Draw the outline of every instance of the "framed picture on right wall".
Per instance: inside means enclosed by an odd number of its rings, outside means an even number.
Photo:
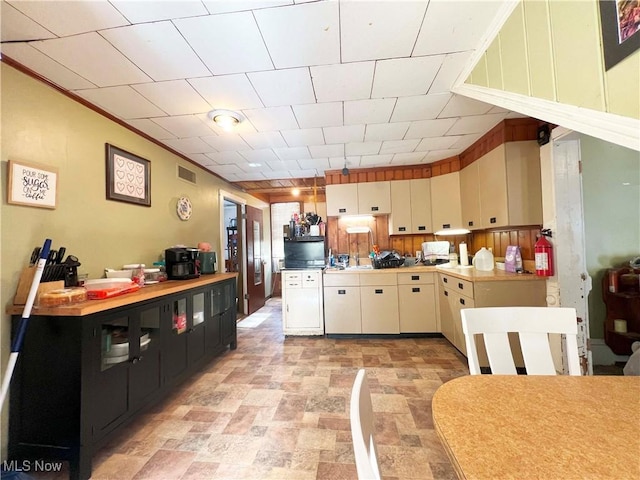
[[[636,0],[600,0],[599,5],[602,34],[602,41],[604,54],[605,70],[608,70],[633,53],[640,48],[640,1]]]

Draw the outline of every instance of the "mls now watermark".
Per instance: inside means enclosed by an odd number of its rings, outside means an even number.
[[[62,470],[63,462],[59,462],[40,460],[24,460],[20,461],[16,460],[6,461],[6,460],[2,462],[2,471],[27,472],[58,472]]]

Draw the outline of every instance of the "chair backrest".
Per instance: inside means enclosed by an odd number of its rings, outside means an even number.
[[[381,478],[378,464],[376,447],[373,435],[374,429],[373,412],[371,398],[366,373],[364,369],[360,369],[357,374],[352,389],[350,404],[350,419],[354,453],[358,477],[359,480],[378,480]]]
[[[510,331],[518,334],[525,366],[528,375],[553,375],[557,373],[554,366],[548,334],[563,334],[570,375],[581,375],[580,363],[577,345],[577,317],[575,308],[527,307],[489,307],[485,308],[461,309],[462,326],[465,338],[470,374],[481,374],[475,340],[475,334],[482,334],[492,374],[517,374],[508,337]]]

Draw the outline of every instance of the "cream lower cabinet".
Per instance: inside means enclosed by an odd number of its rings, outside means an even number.
[[[442,334],[461,352],[466,356],[466,350],[464,334],[462,328],[460,310],[464,308],[473,308],[475,305],[473,294],[473,288],[474,284],[471,282],[440,274],[439,293],[440,299],[439,303]]]
[[[324,285],[324,298],[325,332],[328,334],[358,334],[362,333],[361,317],[361,302],[359,281],[358,274],[325,274]]]
[[[287,335],[324,335],[323,321],[324,317],[323,307],[322,270],[285,270],[283,274],[282,299],[283,333]]]
[[[436,310],[436,306],[434,273],[397,273],[398,289],[399,319],[400,333],[430,333],[439,332],[438,317]]]
[[[362,326],[362,333],[367,334],[396,334],[400,333],[399,322],[397,273],[366,274],[360,275],[360,283]]]

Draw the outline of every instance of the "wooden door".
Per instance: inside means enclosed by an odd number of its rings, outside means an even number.
[[[247,257],[246,255],[247,267],[246,269],[247,277],[248,315],[250,315],[265,305],[265,292],[264,265],[262,249],[263,241],[263,211],[254,207],[246,206],[246,233]]]

